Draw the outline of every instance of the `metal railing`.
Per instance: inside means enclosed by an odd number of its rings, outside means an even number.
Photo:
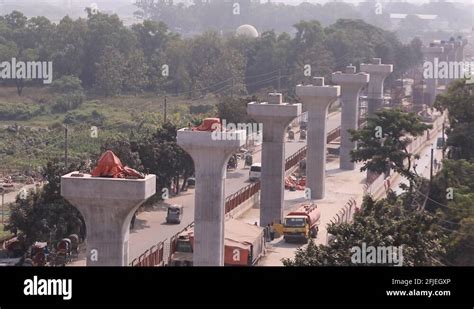
[[[255,182],[245,187],[240,189],[240,190],[229,196],[225,199],[225,212],[226,214],[233,210],[243,203],[249,199],[254,195],[260,191],[260,182]]]

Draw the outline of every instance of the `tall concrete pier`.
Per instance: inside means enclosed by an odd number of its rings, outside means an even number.
[[[307,143],[308,147],[307,154],[307,174],[306,187],[310,189],[311,199],[323,199],[325,196],[325,173],[327,141],[327,123],[328,109],[331,104],[337,100],[340,95],[340,86],[332,86],[324,85],[324,77],[315,77],[312,85],[298,85],[296,88],[296,94],[302,101],[308,111],[308,134]]]
[[[457,62],[461,62],[464,61],[464,49],[467,44],[468,44],[468,41],[469,40],[460,38],[455,41],[456,50],[455,54],[455,58]]]
[[[382,107],[384,98],[384,82],[388,75],[393,72],[393,65],[389,64],[381,64],[381,58],[373,58],[372,63],[360,65],[360,71],[370,74],[370,81],[369,81],[367,97],[368,101],[368,116],[372,116],[375,112],[377,110]]]
[[[285,135],[286,129],[293,119],[301,115],[302,107],[301,103],[293,104],[283,103],[281,93],[269,93],[268,102],[252,102],[248,104],[248,115],[263,125],[262,163],[261,184],[260,225],[265,226],[272,222],[277,223],[283,218],[284,186],[285,164]]]
[[[122,179],[93,177],[87,174],[82,177],[74,177],[79,172],[74,172],[61,177],[61,195],[80,211],[85,221],[87,232],[87,266],[128,266],[129,252],[129,230],[132,217],[138,207],[156,192],[156,175],[147,175],[145,179]]]
[[[424,101],[426,105],[432,106],[436,98],[437,92],[438,82],[437,73],[435,77],[435,75],[430,76],[424,76],[426,86],[426,90],[424,96]],[[434,67],[435,59],[437,63],[442,56],[444,52],[444,48],[442,46],[438,46],[432,43],[430,46],[424,47],[422,49],[425,59],[428,63],[431,63],[431,66]],[[428,71],[423,73],[429,73]],[[432,74],[436,72],[431,72]]]
[[[363,73],[362,72],[356,73],[356,67],[351,65],[352,66],[347,66],[345,72],[336,72],[332,74],[332,82],[341,86],[341,99],[342,103],[341,126],[340,166],[341,169],[346,170],[355,170],[355,163],[351,162],[350,151],[356,148],[356,143],[351,141],[351,134],[347,131],[351,129],[355,130],[358,128],[359,112],[359,97],[361,89],[369,82],[369,74]]]
[[[451,62],[455,62],[455,47],[454,43],[450,42],[442,42],[441,46],[444,48],[440,61],[444,61],[447,62],[449,68]],[[453,76],[449,76],[449,74],[447,74],[447,76],[443,78],[441,78],[439,82],[447,87],[452,80],[453,80]]]
[[[246,134],[245,130],[229,131],[222,131],[218,128],[215,132],[205,131],[193,131],[187,128],[177,131],[177,142],[194,160],[196,180],[195,198],[194,243],[193,266],[224,266],[224,214],[226,166],[231,155],[237,152],[239,148],[245,144]]]

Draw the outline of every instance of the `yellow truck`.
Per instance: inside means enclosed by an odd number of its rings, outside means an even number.
[[[307,242],[311,238],[316,238],[318,231],[318,227],[320,220],[320,211],[315,203],[307,202],[303,202],[296,210],[292,211],[285,216],[283,222],[283,235],[286,242],[291,242],[300,241]]]

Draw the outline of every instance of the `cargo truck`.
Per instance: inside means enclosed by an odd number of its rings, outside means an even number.
[[[225,222],[224,241],[224,266],[250,266],[255,265],[264,254],[264,229],[260,227],[242,222],[237,220],[232,219]],[[178,235],[171,257],[170,266],[193,266],[194,227],[192,227]]]
[[[298,241],[307,242],[311,238],[316,238],[318,231],[318,227],[320,220],[320,211],[315,203],[305,202],[299,206],[296,210],[292,211],[285,216],[283,222],[283,235],[286,242],[293,242]]]

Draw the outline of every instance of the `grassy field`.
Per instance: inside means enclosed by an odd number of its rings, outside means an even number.
[[[2,229],[4,228],[3,224],[0,223],[0,240],[6,237],[12,235],[8,232],[6,232]]]
[[[23,95],[19,98],[14,87],[1,87],[0,92],[0,171],[5,170],[27,171],[36,170],[50,159],[63,156],[65,146],[63,125],[67,120],[69,128],[69,154],[71,158],[87,159],[92,155],[99,155],[100,147],[107,138],[123,135],[128,136],[132,130],[145,127],[152,131],[163,122],[164,96],[147,93],[139,96],[125,95],[113,98],[108,98],[89,96],[77,109],[62,113],[53,113],[51,109],[55,99],[48,88],[25,88]],[[190,112],[190,108],[202,105],[208,105],[209,115],[215,115],[215,106],[218,100],[214,97],[209,97],[197,100],[192,100],[182,97],[176,97],[168,96],[167,103],[167,119],[180,126],[185,126],[193,116]],[[97,135],[92,135],[91,130],[97,129]],[[16,119],[11,119],[16,115],[21,115]]]

